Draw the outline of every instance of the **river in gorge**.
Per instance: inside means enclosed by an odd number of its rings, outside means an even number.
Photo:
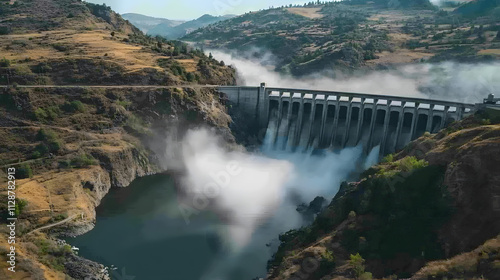
[[[112,279],[131,279],[120,276],[124,273],[137,279],[212,280],[249,280],[266,276],[266,265],[279,245],[278,235],[294,228],[298,228],[311,222],[311,216],[305,217],[296,210],[300,203],[308,204],[317,196],[322,196],[328,201],[336,194],[342,181],[356,178],[364,169],[377,161],[378,149],[365,156],[361,147],[346,148],[340,151],[315,151],[304,149],[294,152],[282,150],[271,140],[277,129],[271,119],[262,150],[256,153],[240,152],[228,152],[218,148],[213,137],[202,131],[193,131],[188,138],[181,141],[177,150],[189,151],[183,160],[187,167],[186,178],[179,178],[174,175],[161,174],[137,179],[127,188],[113,188],[103,199],[98,209],[95,228],[82,236],[67,239],[68,243],[79,248],[79,255],[117,269],[110,272]],[[206,186],[208,175],[219,172],[218,165],[223,169],[227,162],[238,162],[242,172],[231,179],[231,183],[213,199],[216,207],[204,207],[187,216],[183,190],[194,185]],[[212,159],[207,162],[207,155]]]

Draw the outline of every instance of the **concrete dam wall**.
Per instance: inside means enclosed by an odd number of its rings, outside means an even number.
[[[368,151],[372,148],[380,145],[380,154],[391,153],[403,147],[426,132],[434,133],[441,129],[451,122],[462,119],[474,110],[474,104],[404,97],[355,93],[284,88],[266,88],[264,83],[257,87],[222,86],[218,89],[227,95],[230,103],[234,108],[246,116],[245,120],[254,123],[263,128],[271,127],[274,134],[272,140],[278,148],[294,150],[298,147],[305,148],[311,147],[321,149],[340,149],[345,147],[361,145]]]

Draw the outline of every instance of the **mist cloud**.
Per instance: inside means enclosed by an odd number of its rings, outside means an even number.
[[[400,66],[395,69],[373,71],[359,75],[346,75],[338,72],[326,71],[315,73],[300,79],[279,74],[269,67],[263,65],[272,65],[272,59],[268,54],[264,60],[244,59],[216,50],[210,50],[216,59],[223,60],[227,64],[232,65],[237,69],[242,85],[256,86],[265,81],[268,87],[282,87],[352,92],[414,97],[471,103],[480,102],[490,93],[500,92],[500,62],[472,64],[451,62],[446,62],[433,64],[427,63],[412,64]]]
[[[183,157],[186,170],[183,187],[188,193],[188,201],[192,202],[194,207],[202,210],[209,207],[217,212],[226,219],[228,233],[234,244],[239,247],[244,246],[248,243],[254,230],[266,217],[270,216],[283,200],[285,183],[292,174],[293,166],[287,161],[273,159],[241,152],[226,151],[217,144],[216,137],[206,130],[188,131],[182,143]]]

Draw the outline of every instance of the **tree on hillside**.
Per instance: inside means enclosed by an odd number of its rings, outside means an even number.
[[[173,56],[178,56],[180,53],[180,51],[178,47],[174,47],[174,49],[172,53]]]

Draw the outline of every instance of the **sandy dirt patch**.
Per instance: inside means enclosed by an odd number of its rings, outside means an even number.
[[[322,18],[324,15],[320,13],[319,13],[322,8],[318,7],[319,8],[287,8],[288,11],[292,13],[306,17],[311,19]]]

